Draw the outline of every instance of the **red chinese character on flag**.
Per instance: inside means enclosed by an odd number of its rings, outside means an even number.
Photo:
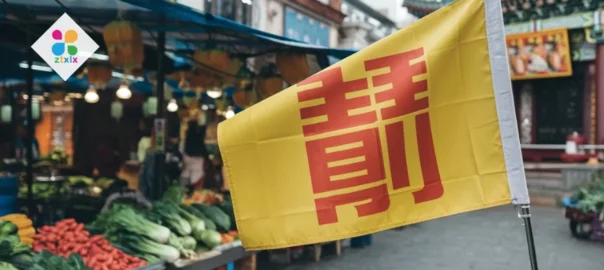
[[[421,60],[411,65],[411,61],[416,60],[424,55],[423,48],[371,60],[365,62],[365,68],[369,71],[389,67],[391,72],[372,77],[374,86],[381,86],[392,84],[392,88],[376,94],[377,103],[394,100],[395,105],[380,109],[384,120],[399,117],[428,108],[428,95],[416,99],[415,95],[427,91],[427,80],[422,80],[414,82],[413,77],[427,72],[425,61]],[[425,112],[415,116],[415,124],[418,148],[424,187],[420,190],[413,193],[415,204],[440,198],[444,192],[438,168],[431,130],[429,113]],[[398,189],[408,187],[410,184],[406,156],[404,136],[404,127],[402,121],[386,125],[386,135],[393,188]]]
[[[307,141],[306,146],[313,189],[315,194],[363,185],[381,181],[385,178],[382,154],[378,128],[372,128],[317,140]],[[386,183],[379,186],[349,193],[322,198],[315,200],[319,225],[337,222],[336,206],[362,202],[369,199],[370,202],[355,206],[359,217],[379,213],[388,209],[390,203]]]
[[[308,119],[321,116],[327,116],[327,121],[307,125],[303,126],[303,132],[305,136],[310,136],[367,124],[375,123],[377,120],[376,112],[372,111],[349,116],[349,110],[363,108],[371,105],[371,101],[370,96],[363,96],[347,99],[345,94],[357,91],[367,89],[367,79],[360,79],[349,81],[344,81],[340,66],[324,71],[303,81],[298,83],[298,87],[320,82],[323,84],[319,87],[299,92],[298,97],[299,102],[321,99],[325,100],[323,104],[308,107],[300,109],[301,119]]]

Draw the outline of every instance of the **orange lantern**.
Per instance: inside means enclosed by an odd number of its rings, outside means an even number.
[[[267,77],[263,78],[259,77],[256,82],[259,92],[260,95],[262,99],[265,99],[283,90],[283,80],[282,78],[277,76],[272,76],[274,77]]]
[[[276,63],[277,67],[283,78],[289,85],[293,85],[305,79],[310,76],[310,67],[307,61],[307,58],[305,54],[278,53],[276,57]]]
[[[245,108],[250,106],[253,104],[254,98],[254,93],[255,92],[251,91],[238,90],[233,93],[233,97],[232,97],[235,104],[239,107]]]
[[[228,69],[230,64],[230,60],[227,52],[222,50],[216,49],[208,49],[204,50],[196,50],[194,54],[194,59],[198,64],[198,68],[209,67],[215,69],[222,72],[226,72]]]
[[[106,45],[110,61],[113,66],[123,68],[129,75],[133,70],[141,68],[144,58],[144,49],[142,33],[133,23],[126,21],[113,21],[105,26],[103,35]]]
[[[225,73],[228,73],[226,74],[221,74],[222,81],[223,85],[231,85],[235,83],[238,72],[241,68],[242,64],[241,60],[237,58],[231,58],[229,62],[229,65]]]
[[[101,61],[95,61],[89,60],[86,67],[88,79],[90,83],[97,89],[103,89],[106,85],[112,78],[112,70],[109,62]]]

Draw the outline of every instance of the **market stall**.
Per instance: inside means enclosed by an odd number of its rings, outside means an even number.
[[[220,154],[215,144],[217,123],[295,83],[329,65],[328,57],[344,58],[354,51],[324,48],[265,33],[219,17],[199,13],[186,7],[165,1],[107,0],[88,2],[52,0],[3,0],[0,4],[3,33],[11,38],[0,44],[0,53],[5,61],[6,71],[0,74],[1,86],[9,98],[2,103],[2,120],[12,128],[24,121],[27,132],[23,139],[23,155],[3,160],[0,178],[1,203],[0,232],[2,236],[0,261],[21,270],[35,264],[45,269],[215,269],[238,261],[238,269],[255,269],[255,254],[244,250],[239,242],[227,184],[210,191],[186,191],[175,184],[163,194],[172,179],[165,180],[166,120],[170,123],[198,118],[207,126],[206,141],[212,164],[220,171]],[[152,148],[156,165],[150,191],[138,190],[142,164],[132,157],[115,177],[103,177],[99,174],[83,175],[72,165],[92,154],[84,150],[68,130],[77,125],[83,116],[101,111],[111,116],[112,121],[88,120],[107,129],[126,129],[132,127],[132,110],[148,119],[154,119]],[[28,46],[45,31],[64,13],[68,13],[101,48],[67,81],[62,81]],[[37,157],[32,150],[42,121],[52,135],[51,142],[39,142],[44,155]],[[249,58],[271,55],[274,63],[254,68],[249,65]],[[127,178],[125,188],[117,178]],[[80,137],[95,137],[94,131]],[[126,43],[135,49],[121,48]]]

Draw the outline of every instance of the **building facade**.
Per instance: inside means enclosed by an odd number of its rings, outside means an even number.
[[[352,49],[361,49],[366,47],[370,44],[379,40],[397,31],[397,24],[385,14],[376,10],[361,0],[343,0],[341,10],[346,16],[340,29],[339,34],[339,42],[338,47]]]
[[[569,38],[562,43],[568,48],[569,60],[569,72],[546,78],[542,77],[514,77],[512,82],[517,113],[520,137],[524,158],[531,161],[560,160],[568,134],[577,132],[585,137],[588,144],[604,144],[604,42],[601,29],[604,1],[594,0],[502,0],[502,7],[508,40],[508,54],[517,53],[519,45],[536,47],[540,45],[547,46],[556,46],[558,39],[555,34],[549,34],[556,29],[563,29],[561,33]],[[404,5],[409,12],[420,18],[453,1],[451,0],[405,0]],[[516,44],[518,36],[544,36],[544,44],[532,44],[536,40],[524,39],[525,44]],[[544,64],[552,66],[551,58],[560,57],[550,51],[543,53]],[[512,75],[518,70],[510,59]]]

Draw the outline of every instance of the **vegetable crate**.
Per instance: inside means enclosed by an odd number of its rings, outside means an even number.
[[[565,198],[561,201],[565,208],[565,216],[569,221],[569,226],[573,236],[579,239],[591,239],[600,241],[604,241],[604,222],[600,216],[593,212],[584,212],[578,208],[578,202],[570,198]]]

